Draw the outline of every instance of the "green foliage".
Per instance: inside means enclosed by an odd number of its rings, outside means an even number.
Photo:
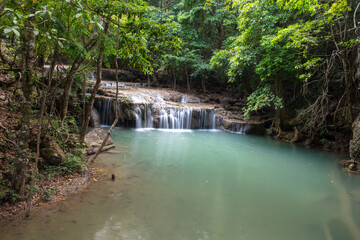
[[[67,159],[66,160],[64,163],[64,169],[66,174],[72,174],[76,172],[79,172],[84,166],[84,162],[83,162],[81,157],[73,155],[73,154],[68,153],[66,156]]]
[[[85,165],[83,161],[82,162],[82,157],[74,155],[71,153],[67,153],[65,162],[61,165],[60,166],[50,165],[45,166],[44,173],[44,175],[46,175],[50,178],[51,178],[57,175],[72,175],[78,172],[80,172]]]
[[[244,112],[243,116],[247,119],[249,118],[252,111],[256,111],[273,106],[276,110],[283,107],[282,99],[278,97],[270,90],[270,86],[266,84],[266,86],[259,88],[250,95],[247,99],[247,107],[243,109]]]
[[[46,189],[42,192],[41,197],[41,199],[46,202],[50,200],[51,196],[56,192],[54,188],[50,187]]]

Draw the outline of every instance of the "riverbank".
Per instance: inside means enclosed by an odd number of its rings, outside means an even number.
[[[44,190],[42,191],[38,191],[34,194],[32,202],[31,211],[31,215],[37,211],[40,208],[47,205],[52,205],[58,202],[65,201],[69,195],[74,194],[85,189],[87,187],[93,182],[100,181],[105,177],[106,172],[101,168],[102,164],[98,164],[96,161],[92,164],[88,165],[88,171],[81,173],[76,173],[72,175],[62,176],[55,176],[50,179],[43,179],[36,183],[39,188]],[[24,213],[26,205],[25,202],[17,202],[15,203],[7,202],[0,206],[0,223],[8,220],[20,218],[24,218]]]

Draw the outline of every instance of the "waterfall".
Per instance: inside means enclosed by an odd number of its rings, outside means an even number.
[[[216,117],[215,110],[213,109],[201,109],[200,112],[200,116],[198,122],[199,120],[199,128],[202,129],[215,129],[216,127]]]
[[[136,120],[136,128],[142,128],[142,112],[140,108],[140,107],[137,106],[136,108],[135,106],[134,113]]]
[[[185,96],[183,95],[181,99],[181,104],[184,105],[187,103],[187,96]]]
[[[100,117],[100,124],[103,125],[110,125],[113,123],[115,115],[113,109],[112,104],[113,106],[113,99],[107,98],[103,98],[98,102],[98,106],[97,109],[99,113]]]
[[[247,127],[246,123],[232,123],[232,127],[231,131],[234,132],[241,134],[245,134],[247,129]]]
[[[144,104],[138,104],[134,105],[134,112],[136,123],[136,128],[153,128],[153,119],[154,121],[152,106],[151,104],[146,103]]]
[[[160,121],[159,128],[172,129],[191,129],[191,124],[193,108],[176,108],[172,107],[170,108],[164,107],[162,107],[160,111]]]
[[[208,109],[179,106],[173,106],[165,105],[165,101],[159,97],[157,98],[157,102],[153,103],[145,102],[144,98],[137,96],[132,97],[133,102],[120,104],[118,105],[119,121],[118,125],[121,126],[141,128],[151,128],[174,129],[217,129],[215,109]],[[113,100],[112,98],[98,97],[95,104],[96,110],[99,112],[101,125],[110,125],[114,122],[115,114]],[[134,99],[137,100],[135,103]]]

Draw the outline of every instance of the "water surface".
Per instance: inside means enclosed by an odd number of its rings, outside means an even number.
[[[101,161],[106,164],[109,172],[115,172],[117,176],[116,181],[105,180],[97,182],[84,192],[77,194],[64,202],[60,209],[36,215],[32,220],[12,223],[0,228],[1,240],[14,239],[73,239],[134,240],[138,239],[155,240],[281,240],[360,239],[359,227],[360,223],[360,177],[344,173],[338,164],[339,156],[329,153],[311,150],[261,137],[234,134],[218,131],[194,131],[126,130],[116,129],[112,137],[117,146],[116,152],[101,155]]]

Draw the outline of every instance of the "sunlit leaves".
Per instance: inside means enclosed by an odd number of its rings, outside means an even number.
[[[252,111],[257,111],[266,108],[273,107],[276,109],[282,108],[283,106],[282,99],[276,96],[271,90],[270,85],[265,85],[264,87],[260,87],[250,95],[247,99],[247,107],[243,109],[245,118],[249,118]]]

